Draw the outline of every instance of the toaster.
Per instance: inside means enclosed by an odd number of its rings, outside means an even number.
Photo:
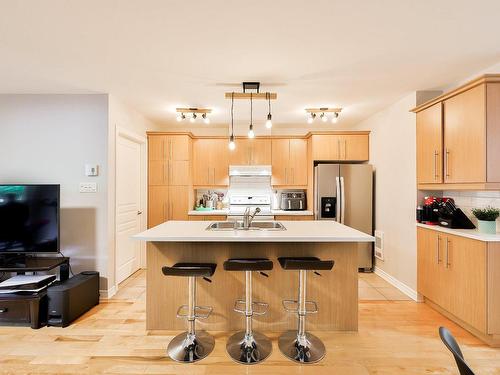
[[[280,208],[283,210],[306,210],[306,196],[305,192],[298,191],[296,192],[282,192],[281,197]]]

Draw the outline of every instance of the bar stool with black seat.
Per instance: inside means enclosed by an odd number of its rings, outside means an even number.
[[[214,273],[216,269],[216,264],[210,263],[177,263],[170,267],[166,266],[162,267],[162,271],[165,276],[172,276],[187,277],[188,281],[188,304],[180,306],[177,312],[177,317],[186,319],[188,323],[188,330],[176,336],[170,341],[167,350],[169,357],[178,362],[191,363],[201,360],[210,354],[214,348],[215,342],[214,337],[204,331],[195,331],[195,325],[196,319],[204,319],[209,317],[212,311],[212,307],[200,306],[196,306],[196,279],[200,277],[209,282],[211,282],[210,278]]]
[[[262,271],[269,271],[273,269],[273,264],[271,260],[264,258],[240,258],[236,259],[229,259],[224,262],[224,270],[229,271],[245,271],[245,300],[236,300],[234,309],[236,312],[244,314],[246,319],[246,326],[245,331],[240,331],[231,336],[228,340],[226,347],[228,353],[231,358],[237,362],[243,364],[255,364],[263,361],[271,354],[272,348],[272,344],[270,339],[261,333],[253,331],[252,323],[253,315],[262,315],[267,312],[268,304],[261,302],[254,302],[252,295],[252,272],[258,271],[265,276],[269,276]]]
[[[298,327],[297,331],[288,331],[281,335],[278,341],[278,345],[282,353],[291,360],[301,363],[315,363],[321,360],[325,356],[326,352],[323,342],[313,334],[306,332],[305,326],[307,314],[318,313],[318,308],[316,302],[306,300],[306,283],[307,271],[314,271],[315,275],[321,270],[331,270],[334,264],[334,260],[321,260],[316,257],[279,257],[278,260],[281,266],[285,270],[290,270],[299,271],[298,300],[283,300],[283,306],[286,311],[296,313],[298,317]]]

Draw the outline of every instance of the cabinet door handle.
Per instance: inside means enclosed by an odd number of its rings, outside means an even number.
[[[439,175],[438,174],[438,156],[439,154],[437,150],[435,150],[434,153],[434,179],[437,180]]]
[[[292,183],[293,185],[295,180],[294,175],[294,168],[291,168],[291,175],[292,179]]]
[[[345,138],[344,141],[344,160],[347,160],[347,142]]]
[[[337,155],[337,156],[340,161],[341,157],[341,150],[340,143],[340,139],[338,139],[337,144],[338,144]]]
[[[213,171],[213,183],[215,186],[215,173],[216,169],[214,166]]]
[[[210,169],[211,168],[207,167],[207,184],[210,184]]]
[[[446,149],[445,156],[445,173],[446,177],[450,177],[449,167],[449,163],[450,153],[449,149]]]
[[[169,159],[168,166],[168,183],[171,184],[172,184],[172,178],[171,167],[171,163]]]
[[[171,207],[170,212],[170,217],[169,215],[170,220],[173,220],[173,201],[170,206]]]
[[[170,159],[172,159],[173,153],[173,149],[172,147],[173,141],[171,140],[170,139],[169,146]]]
[[[446,268],[450,268],[448,267],[452,264],[449,261],[449,245],[450,241],[447,237],[446,242]]]
[[[285,166],[285,184],[288,184],[288,182],[287,169]]]
[[[441,261],[440,256],[440,243],[441,237],[439,236],[437,237],[436,246],[436,259],[438,266],[440,262]]]

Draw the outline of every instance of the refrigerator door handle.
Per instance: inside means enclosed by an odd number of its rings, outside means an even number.
[[[345,214],[345,198],[344,181],[344,177],[340,177],[341,195],[341,213],[340,211],[341,218],[341,223],[344,224]]]
[[[341,212],[341,204],[340,179],[337,175],[337,177],[335,177],[336,181],[336,195],[337,199],[336,206],[336,221],[340,223],[341,221],[341,216],[340,218]]]

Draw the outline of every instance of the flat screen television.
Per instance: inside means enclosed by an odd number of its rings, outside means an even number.
[[[0,184],[0,254],[43,253],[59,252],[60,248],[60,185],[32,185]]]

